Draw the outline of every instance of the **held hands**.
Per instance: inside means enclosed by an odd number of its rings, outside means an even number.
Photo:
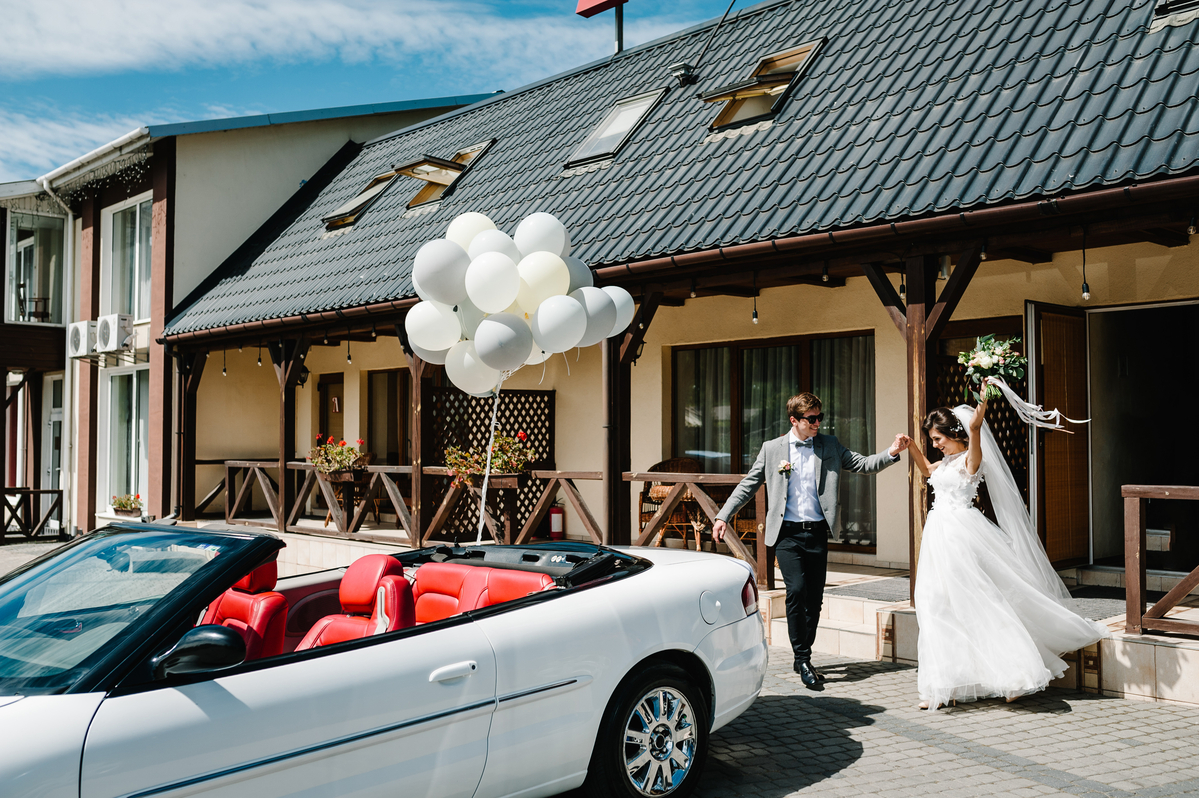
[[[901,433],[896,435],[893,443],[887,452],[893,457],[898,456],[899,453],[907,449],[912,443],[912,439],[904,434]]]

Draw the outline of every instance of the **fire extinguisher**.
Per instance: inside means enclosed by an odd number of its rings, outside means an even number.
[[[551,507],[549,511],[550,525],[550,540],[565,540],[565,514],[564,509],[560,506],[555,505]]]

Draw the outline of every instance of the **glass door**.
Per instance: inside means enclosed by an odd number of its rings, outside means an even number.
[[[49,490],[61,490],[62,480],[63,380],[63,376],[52,376],[45,379],[43,398],[43,416],[46,425],[42,437],[42,446],[41,461],[42,465],[41,488]],[[53,496],[43,496],[41,503],[42,514],[49,512],[54,500]],[[48,530],[59,530],[61,525],[57,519],[50,519],[46,525]]]

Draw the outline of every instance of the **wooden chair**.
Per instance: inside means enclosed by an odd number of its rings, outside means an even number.
[[[683,539],[685,548],[688,533],[695,530],[692,508],[694,502],[689,491],[685,491],[680,502],[662,527],[653,545],[661,546],[668,530],[678,533]],[[642,530],[660,508],[673,487],[675,483],[646,482],[640,495],[639,512],[639,526]],[[696,458],[682,457],[662,461],[651,466],[647,471],[658,473],[703,473],[702,464]]]

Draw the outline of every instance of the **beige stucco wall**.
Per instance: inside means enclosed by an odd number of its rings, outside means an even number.
[[[886,448],[896,433],[906,430],[906,360],[904,342],[864,277],[851,277],[842,288],[796,286],[764,290],[758,300],[760,324],[751,322],[752,299],[713,296],[688,300],[684,308],[661,307],[648,333],[643,355],[632,370],[632,468],[641,471],[670,455],[670,351],[676,345],[851,331],[873,331],[876,355],[876,451]],[[273,369],[254,367],[257,349],[228,353],[229,378],[221,379],[219,353],[211,356],[200,391],[200,434],[198,457],[269,456],[277,447],[277,391]],[[505,384],[506,388],[555,389],[557,461],[559,469],[597,471],[602,468],[603,444],[600,347],[555,356],[542,367],[525,367]],[[1092,292],[1091,307],[1199,298],[1199,247],[1170,249],[1144,244],[1088,251],[1087,276]],[[953,318],[959,320],[1023,314],[1026,300],[1081,307],[1081,252],[1059,254],[1052,263],[1034,266],[1010,261],[983,262]],[[361,437],[366,413],[365,376],[369,370],[405,367],[397,339],[381,337],[376,343],[352,343],[353,365],[346,364],[346,345],[313,348],[306,362],[313,376],[297,396],[296,454],[303,456],[316,432],[316,382],[320,373],[345,373],[345,439]],[[877,475],[878,511],[877,561],[891,563],[908,562],[907,495],[908,460]],[[578,481],[579,488],[596,517],[602,519],[603,496],[599,482]],[[567,529],[571,537],[583,537],[583,527],[568,506]],[[199,478],[198,493],[206,492],[206,479]]]
[[[348,141],[364,142],[442,113],[449,108],[441,108],[380,115],[287,124],[218,132],[177,136],[176,225],[174,287],[174,302],[179,302],[222,262],[300,188],[301,182],[310,178]]]

